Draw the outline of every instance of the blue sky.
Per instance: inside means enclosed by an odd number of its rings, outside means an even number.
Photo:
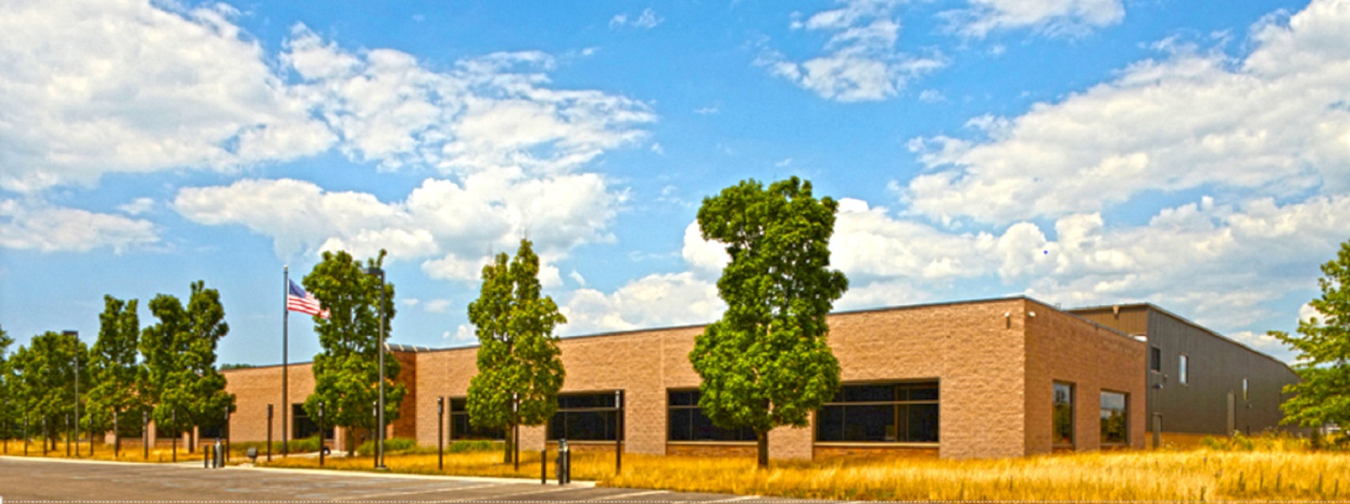
[[[104,294],[147,301],[158,292],[184,296],[197,278],[221,291],[232,332],[221,344],[221,362],[265,364],[279,362],[283,265],[302,277],[325,250],[342,248],[367,257],[386,247],[399,302],[391,341],[442,348],[471,343],[464,307],[477,295],[477,271],[491,252],[511,251],[528,235],[545,261],[543,281],[570,319],[564,335],[708,322],[721,313],[714,285],[724,255],[691,227],[700,199],[748,177],[768,181],[797,175],[842,203],[832,249],[852,288],[836,308],[853,309],[1023,294],[1066,307],[1149,301],[1281,358],[1291,358],[1265,330],[1291,330],[1316,292],[1318,269],[1350,235],[1350,18],[1350,2],[1193,2],[1142,0],[519,2],[248,3],[44,2],[7,2],[0,25],[0,324],[22,343],[44,330],[76,329],[92,343]],[[305,361],[319,349],[305,317],[293,317],[291,355]]]

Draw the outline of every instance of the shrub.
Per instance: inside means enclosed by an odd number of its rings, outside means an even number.
[[[399,453],[413,453],[421,451],[418,446],[415,440],[407,438],[393,438],[385,440],[384,446],[386,454],[398,452]],[[359,445],[356,451],[357,455],[362,456],[370,456],[374,454],[375,450],[375,443],[372,439]]]

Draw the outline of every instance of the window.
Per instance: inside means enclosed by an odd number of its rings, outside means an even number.
[[[1074,446],[1074,388],[1072,384],[1056,382],[1053,385],[1052,444],[1058,446]]]
[[[817,442],[913,442],[938,443],[939,427],[939,389],[937,381],[856,385],[844,385],[834,398],[819,410],[817,418]]]
[[[1100,416],[1101,420],[1101,445],[1119,445],[1128,443],[1128,394],[1106,391],[1102,391]]]
[[[551,440],[562,438],[570,440],[603,440],[612,441],[622,437],[617,431],[617,411],[615,405],[615,393],[610,392],[558,395],[559,408],[548,424],[547,438]]]
[[[506,438],[504,427],[486,428],[476,427],[471,424],[467,408],[467,398],[450,398],[450,420],[449,424],[450,432],[449,437],[453,440],[472,440],[477,439],[502,440]]]
[[[1188,356],[1183,354],[1179,356],[1179,369],[1178,373],[1179,377],[1180,384],[1188,384]]]
[[[1156,372],[1161,372],[1161,349],[1155,346],[1150,346],[1150,360],[1149,362],[1150,370]]]
[[[314,436],[318,434],[319,430],[317,419],[311,419],[303,408],[303,404],[297,403],[292,405],[292,438],[297,439],[302,439]],[[333,439],[334,435],[334,431],[330,418],[326,418],[325,422],[330,424],[326,426],[324,434],[324,439]]]
[[[668,392],[668,441],[756,441],[754,430],[747,427],[736,429],[725,429],[715,426],[697,404],[701,393],[696,390],[677,391],[673,390]]]

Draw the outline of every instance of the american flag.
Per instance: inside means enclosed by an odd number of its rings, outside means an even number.
[[[308,293],[299,285],[292,280],[289,280],[289,291],[287,297],[287,309],[293,311],[319,316],[324,318],[328,318],[330,314],[329,310],[323,309],[318,300],[312,295]]]

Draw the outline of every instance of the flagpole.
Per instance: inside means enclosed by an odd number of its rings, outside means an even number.
[[[288,300],[290,290],[288,272],[288,264],[283,269],[283,374],[282,379],[283,383],[282,398],[282,418],[281,435],[283,443],[281,450],[283,456],[288,456],[288,417],[290,406],[288,399],[288,319],[289,315]]]

